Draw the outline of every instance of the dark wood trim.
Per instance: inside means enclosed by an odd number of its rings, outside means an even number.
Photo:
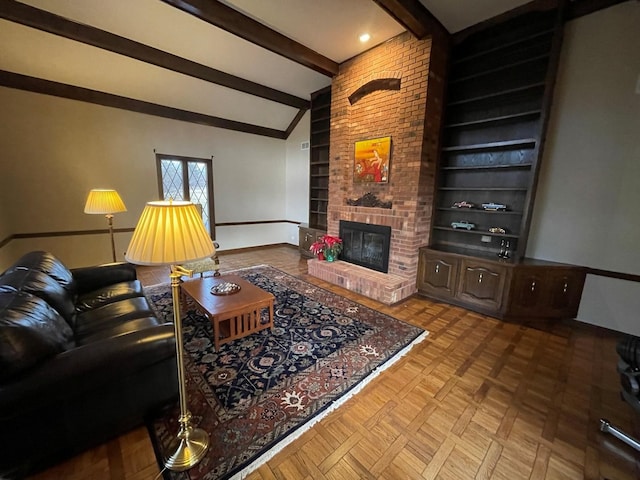
[[[99,29],[88,25],[82,24],[34,7],[11,0],[0,0],[0,17],[24,25],[100,48],[196,78],[272,101],[297,108],[310,108],[310,102],[304,99],[212,68],[137,42]]]
[[[25,233],[18,233],[11,236],[11,239],[22,239],[45,238],[57,237],[72,236],[97,235],[102,234],[109,234],[109,229],[95,229],[93,230],[60,231]],[[114,233],[129,233],[133,232],[135,228],[113,228]]]
[[[595,275],[610,278],[634,282],[640,282],[640,275],[619,272],[601,269],[597,269],[589,267],[587,267],[587,274]]]
[[[580,0],[570,2],[567,8],[566,20],[572,20],[612,6],[625,2],[626,0]]]
[[[332,77],[338,73],[338,63],[289,38],[230,7],[217,0],[161,0],[165,3],[175,7],[202,20],[259,46],[323,74]]]
[[[560,0],[555,16],[554,30],[545,80],[545,88],[541,105],[541,112],[539,122],[539,134],[536,139],[534,160],[532,167],[533,173],[525,202],[528,207],[523,213],[522,222],[524,226],[520,234],[518,245],[518,251],[522,257],[525,253],[529,237],[531,219],[537,191],[538,181],[541,169],[538,165],[542,162],[550,117],[553,97],[560,60],[564,31],[564,24],[568,0]]]
[[[248,225],[270,224],[283,223],[288,223],[296,225],[300,225],[302,223],[298,221],[286,220],[263,220],[261,221],[255,221],[233,222],[217,223],[215,227],[241,226]]]
[[[444,34],[448,37],[450,35],[448,31],[436,17],[418,0],[373,0],[378,5],[403,26],[417,38],[422,39],[430,35],[440,35]]]
[[[37,78],[6,71],[0,69],[0,86],[18,89],[91,103],[165,118],[247,133],[280,139],[286,139],[286,132],[279,130],[230,120],[222,118],[174,108],[80,87]]]
[[[0,248],[2,248],[12,241],[14,238],[14,236],[12,235],[6,237],[0,241]]]
[[[251,251],[282,247],[286,247],[297,250],[300,248],[296,245],[285,243],[275,243],[273,244],[264,245],[249,247],[247,247],[225,250],[222,251],[218,249],[216,251],[222,256],[227,254],[231,254],[244,253]]]
[[[299,123],[308,109],[300,109],[285,131],[286,133],[287,139]]]

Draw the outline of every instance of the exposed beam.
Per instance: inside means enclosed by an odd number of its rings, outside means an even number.
[[[275,53],[314,70],[322,74],[332,77],[338,73],[338,63],[291,39],[226,5],[216,0],[162,0],[162,1],[215,26]]]
[[[286,132],[274,129],[179,109],[85,88],[0,70],[0,86],[12,88],[70,99],[171,119],[258,135],[281,139],[286,139]]]
[[[569,2],[566,19],[571,20],[594,12],[606,8],[625,2],[626,0],[577,0]]]
[[[209,82],[299,109],[310,109],[310,102],[302,98],[235,76],[140,43],[90,26],[72,21],[52,13],[12,0],[0,0],[0,17],[24,25],[77,41],[100,48]]]
[[[444,34],[449,35],[448,31],[432,13],[418,0],[372,0],[377,4],[403,26],[418,39],[422,39],[430,35],[439,35]]]

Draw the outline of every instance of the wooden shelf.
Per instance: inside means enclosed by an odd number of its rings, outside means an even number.
[[[507,192],[511,191],[516,192],[520,191],[527,192],[529,189],[522,187],[441,187],[440,190],[443,191],[484,191]]]
[[[525,138],[523,139],[508,140],[469,145],[465,145],[451,146],[442,148],[443,153],[444,152],[469,151],[474,150],[507,149],[513,147],[522,147],[533,148],[536,142],[536,138]]]
[[[450,166],[440,167],[444,170],[454,171],[475,170],[499,170],[503,169],[507,170],[524,169],[530,169],[533,165],[530,163],[524,163],[522,164],[513,164],[491,165],[484,165],[462,166]]]
[[[470,230],[462,229],[455,229],[451,227],[439,226],[432,227],[437,230],[449,231],[461,233],[466,234],[471,234],[495,237],[507,238],[512,239],[518,239],[519,237],[518,235],[510,234],[500,234],[494,233],[487,231],[474,229]]]
[[[527,36],[524,36],[513,41],[506,42],[496,47],[484,50],[480,52],[466,56],[458,58],[452,61],[452,65],[456,65],[488,55],[490,55],[519,44],[530,44],[537,39],[548,37],[554,33],[554,28],[545,29]]]
[[[478,208],[474,209],[459,208],[451,207],[438,207],[435,209],[442,211],[453,211],[463,213],[497,215],[521,215],[524,213],[520,211],[504,210],[497,211],[491,210],[486,210]]]
[[[541,114],[541,110],[537,109],[514,114],[498,116],[484,119],[462,122],[448,124],[443,127],[445,128],[456,128],[475,127],[510,121],[516,121],[538,116]]]
[[[540,60],[544,59],[549,57],[549,53],[546,54],[529,57],[522,60],[504,64],[498,67],[493,68],[458,78],[450,82],[450,84],[460,83],[468,80],[475,79],[495,73],[512,68],[520,66]]]
[[[326,143],[318,143],[314,144],[309,148],[314,149],[315,149],[327,147],[330,145],[329,142],[324,142]]]
[[[490,99],[511,94],[523,92],[537,88],[544,88],[546,84],[543,82],[536,82],[529,84],[518,87],[502,90],[486,94],[455,101],[448,103],[448,106],[456,106]]]

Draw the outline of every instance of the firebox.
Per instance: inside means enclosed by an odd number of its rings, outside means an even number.
[[[364,223],[347,221],[341,220],[339,224],[339,235],[343,242],[343,250],[340,256],[341,260],[385,273],[389,272],[388,271],[389,256],[391,235],[391,226],[373,225]]]

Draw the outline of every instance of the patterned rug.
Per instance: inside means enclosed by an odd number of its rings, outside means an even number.
[[[292,276],[270,266],[259,266],[231,272],[274,294],[274,331],[268,329],[222,345],[219,352],[214,352],[211,323],[189,303],[182,313],[188,404],[195,424],[210,434],[210,447],[205,458],[188,472],[178,473],[165,471],[165,479],[202,480],[242,478],[265,462],[315,423],[358,391],[379,372],[390,365],[427,336],[427,332]],[[177,406],[150,422],[148,426],[160,465],[169,452],[169,445],[177,433],[179,410]],[[172,320],[172,303],[169,285],[146,288],[147,295],[160,315]]]

